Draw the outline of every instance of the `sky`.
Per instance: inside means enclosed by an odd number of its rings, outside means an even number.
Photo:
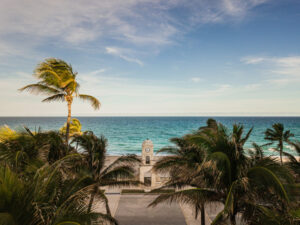
[[[65,116],[67,112],[66,103],[40,103],[45,96],[17,92],[18,89],[28,84],[37,82],[32,75],[37,64],[50,57],[60,58],[71,64],[78,73],[78,80],[81,84],[80,93],[96,96],[102,103],[100,111],[94,111],[88,103],[75,100],[73,107],[73,116],[199,116],[204,115],[237,116],[300,116],[300,0],[88,0],[0,0],[0,116]]]

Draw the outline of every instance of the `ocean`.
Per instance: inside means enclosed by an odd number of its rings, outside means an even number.
[[[206,120],[210,117],[76,117],[82,122],[82,131],[91,130],[98,136],[103,135],[108,139],[108,154],[112,155],[133,154],[140,154],[142,142],[148,138],[154,142],[154,152],[163,147],[170,145],[169,139],[173,137],[179,137],[200,127],[206,125]],[[227,126],[230,129],[233,123],[243,124],[246,131],[252,127],[255,127],[246,145],[247,148],[251,148],[253,142],[260,144],[267,143],[264,139],[264,133],[266,129],[271,127],[275,123],[283,123],[286,129],[291,131],[296,137],[292,138],[300,141],[300,117],[212,117]],[[0,125],[7,125],[14,129],[19,129],[23,126],[26,126],[33,130],[37,130],[39,127],[43,130],[58,130],[66,121],[66,117],[0,117]],[[294,153],[286,144],[285,149],[287,152]],[[267,148],[267,154],[271,154],[275,155],[277,154]]]

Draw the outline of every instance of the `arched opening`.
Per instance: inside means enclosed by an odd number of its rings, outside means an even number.
[[[146,156],[146,164],[150,164],[150,156]]]

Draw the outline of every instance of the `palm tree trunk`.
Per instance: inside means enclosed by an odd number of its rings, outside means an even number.
[[[205,225],[205,206],[203,203],[201,206],[201,225]]]
[[[91,194],[90,200],[88,206],[87,212],[90,213],[91,211],[91,210],[96,193],[97,195],[98,189],[98,185],[95,185],[92,193]]]
[[[71,113],[71,106],[72,102],[70,101],[68,101],[68,115],[67,120],[66,135],[66,142],[68,145],[69,137],[70,129]]]
[[[283,151],[283,142],[280,141],[280,157],[281,165],[283,165],[282,157]]]
[[[231,225],[236,225],[236,223],[235,214],[231,214],[230,217],[230,219]]]
[[[105,203],[106,209],[106,211],[107,215],[111,216],[111,212],[109,206],[107,198]]]

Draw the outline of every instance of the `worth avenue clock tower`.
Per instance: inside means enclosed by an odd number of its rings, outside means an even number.
[[[140,167],[139,175],[140,181],[141,182],[143,182],[145,186],[152,187],[155,185],[156,178],[156,174],[152,171],[152,168],[155,162],[154,158],[153,143],[151,140],[147,139],[142,144],[142,164]]]
[[[151,165],[152,167],[153,163],[153,158],[154,160],[153,155],[154,155],[153,148],[153,142],[150,140],[149,139],[145,140],[142,144],[142,161],[143,165]]]

